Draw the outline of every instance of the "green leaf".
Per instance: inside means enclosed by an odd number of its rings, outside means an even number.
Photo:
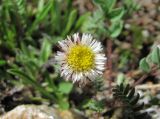
[[[41,49],[40,58],[43,63],[47,61],[52,52],[52,49],[51,44],[48,40],[44,40],[42,44]]]
[[[111,11],[115,5],[116,4],[116,0],[105,0],[106,4],[106,7],[108,11]]]
[[[19,45],[21,45],[21,49],[22,53],[24,56],[32,58],[33,54],[32,56],[32,52],[30,52],[29,48],[28,50],[28,46],[27,48],[26,46],[23,42]]]
[[[6,64],[7,62],[4,60],[0,60],[0,66],[2,66]]]
[[[151,70],[149,65],[146,60],[146,58],[145,58],[141,59],[139,66],[141,67],[139,68],[146,72],[150,72],[150,70]]]
[[[124,95],[127,95],[129,91],[130,87],[130,86],[131,85],[127,84],[123,92]]]
[[[40,84],[39,84],[29,76],[22,71],[15,69],[12,69],[8,70],[8,72],[14,75],[19,77],[20,78],[25,82],[31,85],[36,89],[39,91],[45,96],[55,101],[55,100],[54,96],[49,93],[45,90],[44,90],[43,86],[42,88]]]
[[[104,101],[104,100],[97,101],[92,99],[91,100],[87,100],[83,106],[83,108],[88,108],[95,111],[101,112],[104,108],[104,104],[105,106]]]
[[[140,97],[139,92],[135,97],[130,100],[130,102],[132,105],[136,105],[136,104],[138,101]]]
[[[94,0],[95,3],[100,5],[103,10],[103,12],[104,10],[106,14],[110,12],[113,8],[115,6],[116,0]]]
[[[160,48],[159,47],[155,47],[152,52],[151,54],[151,58],[152,62],[160,65]]]
[[[130,99],[132,99],[134,96],[135,92],[135,88],[132,88],[128,94],[127,98]]]
[[[56,31],[58,34],[62,32],[62,29],[60,28],[64,27],[62,23],[61,25],[61,11],[60,7],[61,9],[60,5],[61,7],[61,2],[56,0],[54,0],[53,3],[53,5],[51,9],[52,9],[51,16],[51,33],[54,33]]]
[[[124,88],[124,84],[122,82],[119,86],[120,91],[123,92]]]
[[[119,23],[117,20],[116,22],[112,22],[112,24],[109,28],[110,35],[112,38],[116,38],[121,32],[123,27],[123,21],[119,21]]]
[[[59,84],[59,91],[65,94],[69,94],[71,91],[73,87],[73,85],[71,83],[67,82],[63,82]]]
[[[44,8],[40,10],[37,14],[35,22],[39,22],[43,20],[48,14],[48,13],[52,6],[53,0],[52,0],[48,1],[48,3],[43,7]]]
[[[39,12],[43,10],[44,6],[45,0],[39,0],[38,4],[38,8],[37,9]]]
[[[140,9],[141,5],[136,2],[134,1],[136,0],[123,0],[124,4],[125,7],[127,11],[127,15],[132,15],[132,13]]]
[[[22,15],[26,14],[26,1],[24,0],[15,0],[15,1],[19,14]]]
[[[132,43],[133,48],[139,49],[143,49],[142,48],[144,41],[144,37],[142,33],[142,29],[141,26],[137,25],[131,25],[131,31],[133,34],[133,39],[134,39]],[[148,61],[148,60],[147,59],[147,61]]]
[[[68,21],[64,30],[62,34],[62,36],[66,36],[71,29],[72,26],[75,22],[77,15],[77,10],[72,10],[70,14],[69,15]]]
[[[28,33],[28,35],[32,33],[32,31],[36,29],[37,25],[45,18],[47,17],[48,13],[52,7],[53,3],[53,0],[49,0],[47,4],[43,7],[43,10],[41,7],[41,11],[38,12],[35,20],[29,29],[27,33]]]
[[[105,36],[109,33],[107,33],[107,29],[105,27],[105,22],[104,24],[105,17],[103,11],[100,9],[99,9],[95,11],[92,16],[91,16],[86,20],[81,28],[82,32],[91,33],[91,34],[95,34],[95,37],[103,36],[104,34]]]
[[[81,16],[80,17],[77,22],[75,26],[75,30],[78,30],[84,22],[88,19],[91,14],[92,13],[88,12],[86,13]]]
[[[118,85],[122,84],[125,80],[125,77],[123,73],[119,73],[117,77],[117,83]]]
[[[69,109],[70,106],[68,100],[67,99],[63,97],[63,99],[60,99],[58,103],[60,108],[60,109],[65,110]]]
[[[109,13],[107,16],[111,21],[117,21],[121,20],[121,19],[123,16],[125,12],[124,8],[118,8],[114,9],[110,12]]]

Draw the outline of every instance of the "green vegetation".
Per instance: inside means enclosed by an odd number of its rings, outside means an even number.
[[[124,0],[120,1],[116,0],[93,0],[89,2],[92,7],[88,10],[86,9],[82,12],[75,4],[75,0],[35,0],[31,1],[27,0],[2,0],[0,6],[0,83],[0,87],[4,87],[0,96],[3,94],[3,90],[11,90],[14,88],[20,88],[27,90],[32,93],[28,96],[28,100],[35,102],[46,103],[51,106],[55,106],[62,110],[67,109],[75,108],[80,111],[86,112],[84,116],[89,117],[96,113],[107,118],[113,118],[114,113],[112,111],[119,109],[120,105],[123,113],[120,117],[114,119],[139,119],[148,118],[148,114],[140,112],[143,106],[138,104],[137,103],[140,98],[140,94],[135,95],[135,87],[141,76],[145,75],[141,83],[145,83],[144,80],[150,76],[157,81],[153,82],[159,83],[158,74],[151,75],[160,69],[160,48],[157,44],[153,45],[154,41],[153,36],[149,36],[149,40],[144,37],[142,33],[143,28],[135,23],[126,28],[126,25],[134,13],[141,9],[141,6],[133,0]],[[58,48],[57,43],[67,37],[67,36],[77,32],[82,33],[90,33],[103,44],[108,59],[107,62],[107,66],[104,78],[99,77],[95,81],[91,82],[85,86],[79,86],[66,81],[60,76],[59,67],[55,62],[54,57]],[[106,97],[106,95],[101,98],[96,98],[97,95],[106,91],[111,92],[105,94],[112,94]],[[111,105],[106,102],[108,101],[113,103],[120,100],[122,104],[117,106],[116,104]],[[116,85],[117,85],[113,91],[110,90]],[[155,104],[160,106],[160,101]],[[3,97],[8,97],[5,93]],[[0,102],[5,98],[0,98]],[[21,101],[23,104],[23,97]]]

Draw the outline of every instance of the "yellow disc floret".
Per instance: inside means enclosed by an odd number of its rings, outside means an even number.
[[[89,46],[81,45],[76,45],[72,47],[71,47],[68,54],[67,61],[69,65],[73,70],[78,71],[87,71],[93,68],[94,64],[94,54],[91,49],[92,48],[87,47]]]

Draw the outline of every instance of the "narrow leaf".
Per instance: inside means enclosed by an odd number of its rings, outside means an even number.
[[[79,29],[84,22],[88,19],[91,14],[88,12],[83,15],[81,16],[80,17],[77,22],[75,26],[75,30]]]
[[[68,35],[68,33],[70,30],[72,26],[75,22],[77,15],[77,10],[72,10],[69,16],[68,21],[66,25],[65,29],[62,34],[64,37],[67,33]]]
[[[139,92],[136,96],[131,99],[130,103],[133,105],[135,105],[138,101],[140,97]]]
[[[132,88],[127,97],[127,98],[132,99],[134,95],[135,91],[135,88]]]
[[[112,10],[115,5],[116,1],[117,0],[94,0],[95,3],[99,5],[100,5],[104,12],[105,10],[106,14]]]
[[[41,11],[38,12],[35,20],[29,29],[27,33],[28,33],[28,35],[32,33],[32,31],[36,29],[37,25],[44,19],[47,17],[48,13],[52,7],[53,3],[52,5],[53,1],[54,0],[52,0],[48,1],[48,2],[43,8],[43,10],[41,7]]]
[[[31,85],[39,91],[45,96],[53,100],[55,99],[53,95],[52,95],[46,91],[45,91],[43,87],[40,86],[42,85],[40,85],[34,80],[29,76],[23,72],[15,69],[12,69],[8,70],[8,72],[19,77],[23,79],[24,82],[26,82]]]
[[[117,38],[115,37],[119,36],[120,32],[121,33],[123,26],[123,21],[118,21],[120,22],[115,21],[117,22],[112,22],[112,24],[109,28],[110,36],[113,38]]]
[[[125,12],[124,8],[115,8],[117,9],[113,9],[107,16],[111,21],[116,21],[121,20],[121,19],[123,16]]]
[[[51,50],[52,46],[51,48],[51,42],[50,44],[48,40],[44,40],[42,44],[40,56],[40,60],[41,59],[43,63],[48,60],[49,56],[51,55],[52,49]]]
[[[130,85],[128,83],[124,90],[123,94],[125,95],[128,94],[130,87]]]
[[[122,82],[120,85],[120,91],[124,92],[123,91],[124,87],[122,86],[124,86]]]

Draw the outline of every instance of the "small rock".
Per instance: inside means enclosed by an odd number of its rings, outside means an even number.
[[[19,106],[15,108],[1,117],[0,118],[1,119],[60,119],[60,117],[58,117],[56,110],[53,108],[45,106],[27,105],[22,105],[20,106]]]
[[[12,110],[1,116],[0,115],[0,119],[84,119],[84,117],[80,114],[76,112],[73,110],[59,110],[52,107],[50,107],[43,105],[38,106],[36,105],[21,105],[19,106],[18,106]]]
[[[143,36],[145,37],[149,37],[149,32],[147,30],[143,30],[142,33]]]
[[[127,29],[130,29],[131,25],[129,24],[125,24],[125,26],[123,26]]]

